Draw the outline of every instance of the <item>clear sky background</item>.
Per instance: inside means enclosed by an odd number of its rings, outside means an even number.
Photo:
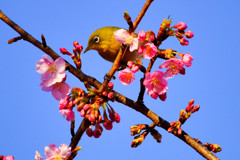
[[[180,110],[186,107],[190,99],[195,99],[195,104],[200,104],[200,111],[192,115],[182,128],[191,136],[199,139],[204,143],[208,142],[219,144],[223,150],[216,155],[221,159],[227,159],[236,160],[240,159],[239,150],[239,122],[240,104],[239,95],[240,85],[239,48],[240,4],[238,0],[223,1],[211,0],[193,1],[189,0],[181,1],[167,1],[155,0],[150,7],[137,30],[152,30],[157,32],[163,19],[171,16],[174,24],[181,22],[185,22],[195,35],[188,46],[181,46],[175,37],[163,42],[162,48],[172,48],[182,53],[190,52],[194,58],[193,66],[186,69],[186,76],[178,75],[168,80],[169,88],[166,101],[154,100],[145,94],[145,104],[156,113],[170,122],[178,119]],[[0,125],[1,129],[0,138],[0,155],[13,155],[16,160],[29,160],[34,159],[35,151],[38,150],[44,158],[44,147],[52,143],[58,146],[63,143],[69,144],[71,139],[70,130],[70,123],[63,118],[59,112],[58,103],[48,92],[41,91],[40,85],[40,75],[35,70],[35,64],[45,53],[23,40],[8,46],[7,41],[19,35],[0,20],[0,51],[1,55],[0,68],[1,77],[0,82],[1,93],[0,98]],[[127,28],[128,26],[123,17],[123,11],[128,11],[134,21],[146,0],[123,0],[119,1],[105,0],[97,1],[91,0],[85,1],[75,0],[67,1],[63,0],[39,1],[26,0],[16,1],[1,1],[0,9],[15,22],[33,36],[40,40],[40,35],[44,34],[48,45],[59,54],[59,47],[64,47],[71,51],[73,47],[72,42],[76,40],[86,48],[88,38],[93,31],[103,26],[116,26]],[[85,133],[78,145],[83,147],[76,159],[113,159],[117,160],[124,159],[137,159],[192,160],[199,160],[203,159],[198,153],[176,137],[160,128],[156,128],[163,136],[162,143],[158,144],[151,136],[147,137],[140,147],[132,149],[130,145],[133,138],[130,134],[130,126],[142,123],[152,124],[150,120],[130,108],[118,103],[110,103],[121,116],[121,120],[119,124],[114,123],[113,130],[109,131],[104,130],[102,136],[98,139],[87,137]],[[83,63],[82,68],[83,72],[102,81],[105,74],[111,67],[111,63],[105,61],[94,51],[90,51],[82,57]],[[140,72],[138,72],[134,83],[128,86],[123,86],[118,79],[114,80],[115,85],[114,89],[132,99],[136,100],[139,89]],[[85,87],[77,79],[68,73],[67,82],[72,87]],[[81,121],[80,115],[76,111],[76,128]],[[163,62],[159,60],[154,67],[154,71]],[[70,57],[64,56],[70,62]],[[144,61],[145,66],[148,61]]]

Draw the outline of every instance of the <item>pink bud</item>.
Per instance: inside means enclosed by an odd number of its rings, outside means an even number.
[[[188,31],[184,33],[185,36],[190,39],[190,37],[191,39],[194,35],[192,31]]]
[[[132,72],[135,73],[138,71],[139,71],[139,66],[134,64],[131,69]]]
[[[113,92],[109,92],[108,94],[108,98],[111,99],[114,97],[114,93]]]
[[[83,46],[81,45],[77,45],[76,47],[76,51],[80,54],[83,49]]]
[[[183,38],[181,39],[180,40],[180,44],[184,46],[189,44],[189,41]]]
[[[187,29],[187,25],[183,22],[180,22],[174,26],[173,27],[173,28],[177,28],[179,30],[183,30]]]
[[[110,82],[109,81],[108,86],[109,89],[113,89],[114,84],[112,83],[114,82]]]
[[[76,49],[77,44],[78,45],[80,44],[76,41],[74,41],[73,44],[73,45]]]
[[[100,137],[102,132],[101,131],[100,129],[95,129],[93,133],[93,135],[95,138],[99,138]]]
[[[165,101],[167,97],[166,95],[166,91],[164,94],[160,95],[159,94],[159,98],[163,101]]]
[[[151,30],[148,31],[149,35],[148,39],[149,37],[149,41],[154,41],[155,37],[155,33]]]
[[[116,123],[119,123],[120,121],[120,115],[117,113],[115,113],[115,119]]]
[[[107,91],[103,91],[102,94],[103,96],[107,96],[108,92],[107,94]]]
[[[73,55],[64,48],[60,48],[60,52],[64,55],[71,55],[69,56]]]
[[[90,137],[94,136],[93,135],[93,132],[91,126],[90,127],[86,129],[86,134]]]
[[[134,63],[132,62],[134,61],[128,61],[127,66],[130,68],[132,68]]]
[[[103,127],[104,126],[106,130],[111,130],[113,128],[112,121],[107,121],[103,123]]]
[[[158,97],[158,93],[157,95],[155,92],[151,94],[151,97],[155,99],[159,98]]]
[[[138,36],[138,40],[141,41],[145,41],[146,37],[146,32],[144,31],[139,31]]]

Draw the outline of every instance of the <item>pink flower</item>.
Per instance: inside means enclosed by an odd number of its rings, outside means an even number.
[[[183,30],[187,29],[187,25],[183,22],[180,22],[174,26],[173,27],[173,28],[177,28],[179,30]]]
[[[189,42],[187,39],[182,38],[179,40],[181,45],[186,46],[190,43]]]
[[[9,155],[5,157],[4,156],[3,160],[14,160],[14,157],[10,155]]]
[[[75,116],[74,112],[70,109],[61,109],[59,112],[62,114],[65,119],[65,116],[67,116],[66,120],[68,121],[72,121],[75,117]]]
[[[182,60],[185,66],[188,67],[192,66],[193,57],[188,53],[187,53],[183,55]]]
[[[67,147],[69,146],[66,144],[61,144],[58,149],[55,144],[49,144],[49,148],[47,145],[45,148],[45,154],[47,159],[45,160],[52,160],[57,159],[55,160],[60,159],[58,160],[62,159],[60,160],[67,158],[65,157],[69,157],[71,154],[71,147]]]
[[[166,71],[164,76],[166,79],[171,78],[175,75],[177,75],[183,68],[183,61],[179,59],[175,58],[170,58],[170,59],[163,62],[162,65],[159,66],[160,69],[164,68],[168,68],[167,71]]]
[[[152,58],[156,55],[157,51],[157,47],[152,43],[147,43],[146,42],[145,47],[143,50],[143,57],[147,59],[151,59]]]
[[[160,71],[156,71],[150,74],[149,72],[147,73],[146,74],[145,78],[143,83],[146,88],[146,89],[148,95],[156,94],[160,95],[165,93],[166,92],[168,88],[167,86],[167,82],[164,78],[163,80],[164,74],[164,73]]]
[[[42,84],[39,85],[42,87],[42,90],[47,92],[51,91],[53,96],[56,100],[64,99],[67,96],[71,89],[69,85],[67,83],[63,82],[58,82],[56,83],[51,86],[47,87]]]
[[[183,34],[188,38],[192,38],[194,35],[192,31],[188,31]]]
[[[118,76],[122,84],[125,85],[129,84],[134,81],[135,77],[132,71],[127,68],[125,69],[121,71],[120,70]]]
[[[146,32],[144,31],[139,31],[138,34],[138,40],[141,41],[145,41],[146,37]]]
[[[138,39],[133,37],[133,36],[129,34],[127,30],[123,29],[120,29],[114,32],[114,37],[119,43],[123,43],[130,44],[130,51],[132,52],[138,48]]]
[[[64,79],[65,75],[65,62],[63,58],[61,57],[60,57],[54,61],[46,55],[43,55],[42,59],[37,62],[36,65],[36,70],[37,72],[42,74],[41,77],[41,82],[43,86],[49,87],[54,84],[58,82],[60,82]]]
[[[131,69],[132,72],[135,73],[138,71],[139,71],[139,66],[134,64]]]
[[[71,97],[67,96],[65,98],[61,99],[60,98],[59,104],[59,108],[60,110],[63,109],[67,108],[70,102],[69,99]]]
[[[38,151],[36,151],[35,154],[35,160],[43,160],[43,159]]]

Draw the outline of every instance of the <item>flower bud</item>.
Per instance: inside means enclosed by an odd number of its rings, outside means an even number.
[[[191,112],[193,113],[199,110],[200,109],[200,105],[196,105]]]
[[[74,40],[73,45],[76,49],[77,45],[79,45],[79,44],[76,40],[75,42]]]
[[[103,96],[107,96],[108,94],[108,92],[107,91],[103,91],[102,94]]]
[[[141,41],[145,41],[146,37],[146,32],[144,31],[139,31],[138,34],[138,40]]]
[[[102,132],[100,128],[98,127],[97,126],[93,132],[93,136],[96,138],[99,138],[101,136]]]
[[[107,86],[110,90],[112,90],[114,86],[113,82],[109,82]]]
[[[187,46],[189,43],[189,41],[183,38],[181,39],[180,40],[180,44],[184,46]]]
[[[109,92],[108,94],[108,98],[111,99],[114,97],[114,93],[113,92]]]
[[[71,55],[69,56],[73,55],[64,48],[60,48],[60,52],[64,55]]]
[[[177,28],[179,30],[183,30],[187,29],[187,25],[183,22],[180,22],[174,26],[173,27],[173,28]]]
[[[160,96],[156,93],[154,91],[151,95],[151,97],[154,99],[156,99]]]
[[[194,99],[193,99],[189,101],[189,106],[194,104]]]
[[[115,119],[116,123],[119,123],[120,121],[120,115],[117,113],[115,113]]]
[[[194,35],[192,31],[188,31],[184,33],[185,36],[190,39],[190,37],[191,39]]]
[[[154,41],[155,37],[155,33],[151,30],[149,30],[148,33],[149,34],[148,37],[149,41]]]
[[[106,130],[111,130],[113,128],[112,121],[107,121],[103,123],[103,127],[104,126]]]
[[[132,68],[134,64],[133,61],[129,61],[128,60],[127,65],[130,69]]]
[[[159,143],[161,142],[162,136],[157,130],[153,129],[152,131],[151,129],[151,134],[155,140]]]
[[[159,98],[163,101],[165,101],[167,97],[166,95],[166,91],[164,94],[160,95],[159,94]]]
[[[135,73],[138,71],[139,71],[139,66],[134,64],[131,69],[132,72]]]
[[[86,129],[86,134],[90,137],[94,136],[93,135],[93,132],[91,126],[90,127]]]
[[[80,54],[83,49],[83,46],[81,45],[77,45],[76,47],[76,51]]]

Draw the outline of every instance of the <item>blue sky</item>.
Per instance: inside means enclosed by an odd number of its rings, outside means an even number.
[[[182,53],[190,52],[194,58],[193,66],[186,69],[186,76],[178,75],[168,81],[169,87],[167,100],[163,102],[151,98],[145,94],[145,104],[156,113],[170,122],[177,120],[181,109],[185,108],[190,99],[195,99],[195,104],[200,104],[200,111],[192,115],[182,128],[191,136],[199,139],[203,142],[218,143],[224,150],[216,155],[221,159],[240,159],[239,150],[238,124],[240,120],[239,116],[240,110],[239,92],[240,88],[239,81],[239,39],[240,13],[239,8],[240,2],[236,0],[228,1],[209,1],[205,0],[199,1],[174,1],[154,1],[136,31],[151,30],[157,32],[163,19],[170,15],[174,23],[185,22],[195,35],[188,46],[181,46],[175,38],[171,38],[162,44],[161,48],[172,48]],[[36,149],[44,156],[44,147],[52,143],[59,145],[63,143],[69,144],[71,137],[69,129],[70,124],[58,112],[58,102],[49,93],[41,91],[40,85],[40,75],[35,70],[35,63],[45,54],[27,42],[22,41],[9,45],[6,41],[19,35],[1,21],[0,26],[0,41],[1,55],[0,70],[1,74],[0,85],[1,90],[0,103],[0,125],[1,129],[0,144],[0,155],[12,155],[17,159],[33,159]],[[48,45],[58,53],[60,46],[72,50],[72,42],[76,40],[86,48],[88,38],[93,31],[101,27],[108,26],[128,27],[123,17],[123,13],[126,9],[134,21],[145,2],[144,0],[120,1],[112,1],[108,0],[96,1],[91,0],[85,1],[74,0],[70,1],[39,1],[24,0],[20,1],[5,1],[1,3],[0,9],[15,22],[33,36],[40,40],[40,36],[44,33]],[[122,104],[110,103],[121,116],[120,124],[115,124],[112,131],[103,130],[103,135],[98,139],[86,137],[85,133],[79,145],[83,147],[76,159],[141,159],[165,159],[169,160],[182,159],[194,159],[199,160],[203,159],[200,155],[176,137],[158,127],[158,131],[164,136],[161,144],[156,143],[149,135],[141,146],[135,149],[129,147],[133,138],[130,134],[130,125],[142,123],[152,124],[149,119]],[[105,61],[94,51],[90,51],[82,57],[83,63],[82,69],[84,73],[91,75],[103,82],[104,74],[111,68],[111,63]],[[137,73],[134,83],[128,86],[121,86],[119,79],[114,80],[115,90],[135,100],[138,93],[141,74]],[[72,87],[83,87],[79,80],[68,73],[67,83]],[[76,127],[82,120],[76,112]],[[163,62],[159,60],[154,66],[154,70]],[[63,56],[69,61],[69,57]],[[145,66],[148,61],[144,61]]]

